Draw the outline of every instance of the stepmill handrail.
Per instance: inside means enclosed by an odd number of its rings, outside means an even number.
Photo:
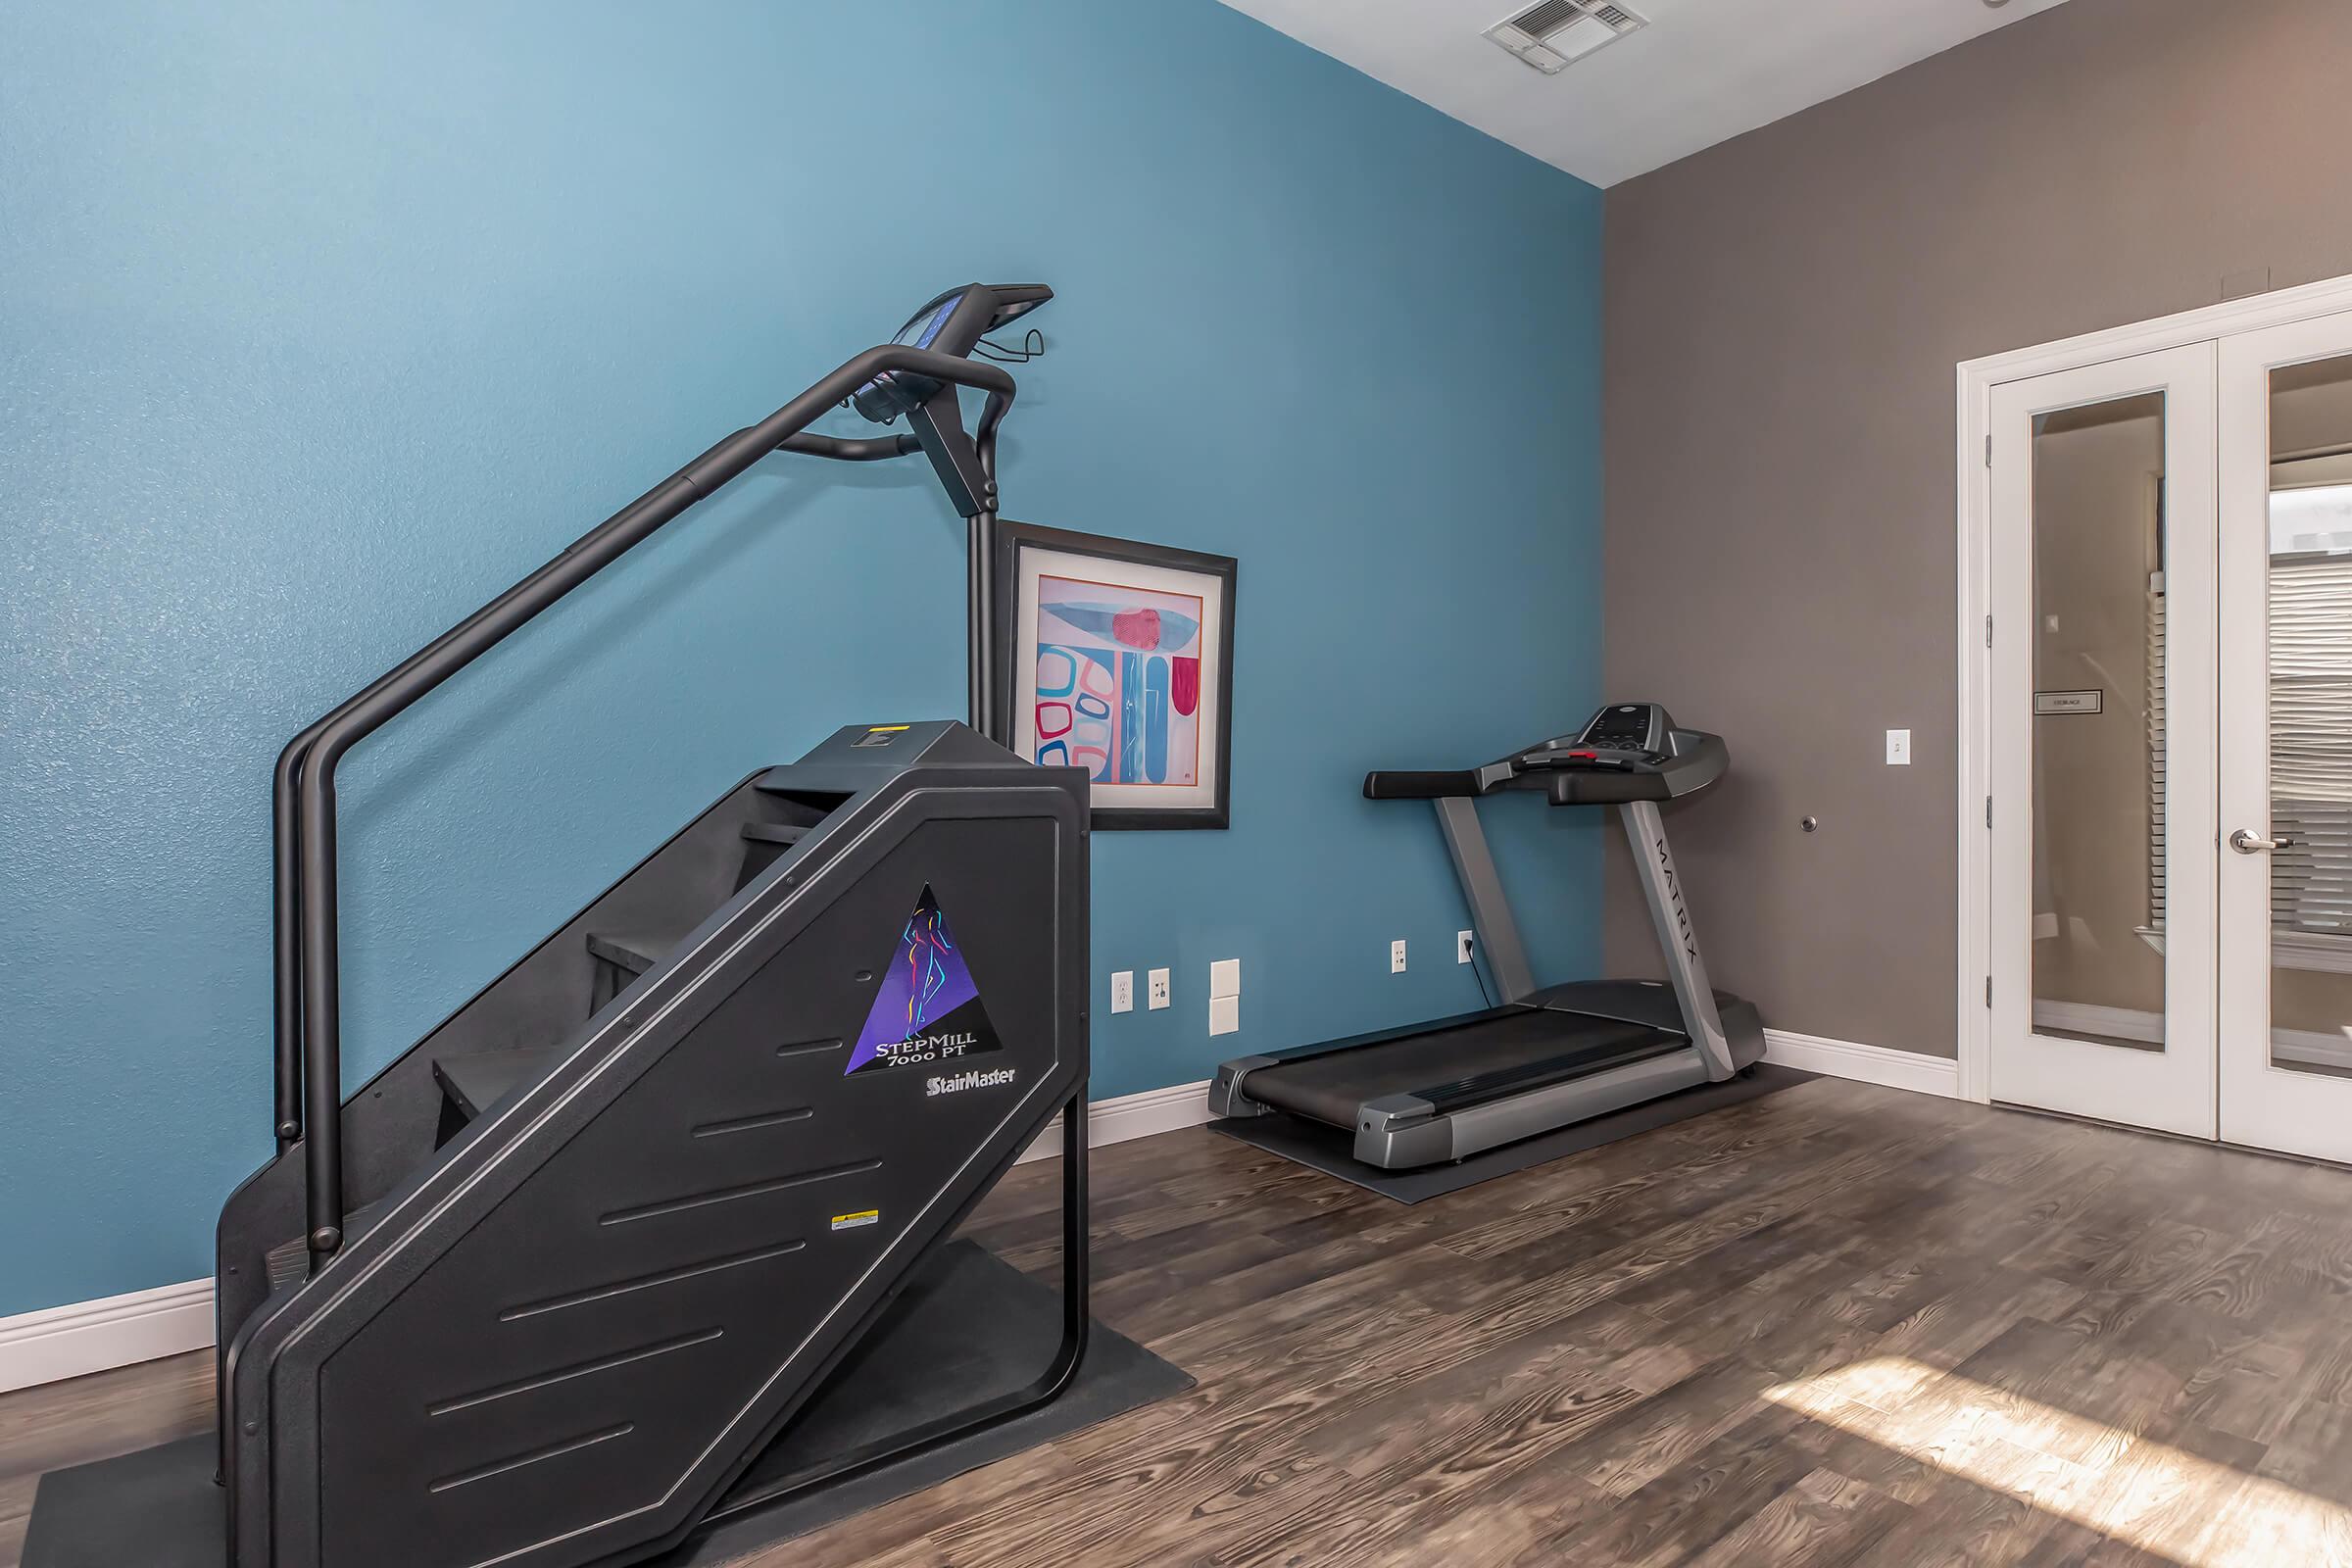
[[[341,1087],[334,770],[347,751],[637,545],[776,450],[859,462],[885,460],[921,450],[913,436],[839,438],[804,434],[806,427],[883,372],[906,372],[946,383],[940,395],[951,401],[959,385],[989,393],[974,440],[981,471],[993,477],[995,435],[1016,393],[1011,374],[994,364],[903,345],[884,345],[850,360],[765,418],[731,434],[574,542],[557,557],[294,737],[278,759],[273,781],[275,1136],[281,1151],[304,1141],[308,1247],[316,1270],[342,1243]],[[972,519],[971,603],[967,644],[973,727],[990,734],[987,622],[996,513],[993,481]]]

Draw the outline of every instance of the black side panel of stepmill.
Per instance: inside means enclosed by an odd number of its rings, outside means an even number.
[[[258,1332],[245,1376],[267,1383],[269,1455],[259,1476],[240,1463],[238,1510],[268,1515],[266,1549],[239,1523],[239,1560],[343,1568],[559,1568],[630,1559],[676,1540],[770,1440],[911,1273],[1084,1080],[1084,782],[1046,769],[916,767],[841,808],[825,836],[829,851],[769,873],[611,1008],[605,1026],[543,1079],[474,1123],[422,1183]],[[791,790],[795,769],[776,769],[760,787]]]
[[[416,1176],[434,1149],[445,1097],[434,1073],[438,1061],[458,1054],[550,1050],[574,1041],[595,1008],[595,957],[588,939],[599,932],[653,932],[682,939],[735,893],[751,835],[814,831],[837,797],[788,800],[757,788],[757,777],[747,779],[667,839],[348,1099],[343,1115],[346,1201],[355,1209],[373,1204]],[[264,1256],[304,1230],[301,1144],[240,1185],[221,1211],[217,1234],[218,1342],[225,1355],[239,1330],[270,1293]],[[583,847],[583,859],[607,859],[608,848]]]

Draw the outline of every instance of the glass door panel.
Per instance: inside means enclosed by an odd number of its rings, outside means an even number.
[[[2037,1034],[2145,1051],[2164,1050],[2163,871],[2163,547],[2165,395],[2152,393],[2035,416],[2033,442],[2033,1023]]]
[[[2210,1137],[2214,1135],[2212,883],[2211,853],[2213,350],[2208,346],[2121,361],[1997,387],[1992,395],[1993,799],[1986,805],[1993,845],[1992,1090],[1994,1099]]]

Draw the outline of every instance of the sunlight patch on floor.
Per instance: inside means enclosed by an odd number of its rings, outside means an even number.
[[[1765,1398],[1930,1466],[2190,1568],[2352,1563],[2352,1508],[1907,1357],[1877,1357],[1766,1390]]]

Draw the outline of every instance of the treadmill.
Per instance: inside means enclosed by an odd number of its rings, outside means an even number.
[[[1478,946],[1501,1002],[1486,1011],[1226,1061],[1210,1089],[1211,1111],[1224,1117],[1286,1113],[1352,1133],[1356,1160],[1397,1170],[1449,1161],[1744,1071],[1763,1055],[1762,1025],[1752,1004],[1711,988],[1656,803],[1696,794],[1724,776],[1729,755],[1720,736],[1678,727],[1659,704],[1606,705],[1573,735],[1555,736],[1471,771],[1373,771],[1363,785],[1368,800],[1431,800],[1469,906]],[[1477,799],[1506,791],[1541,791],[1552,806],[1615,806],[1630,843],[1669,975],[1667,980],[1607,980],[1536,987],[1476,809]]]

